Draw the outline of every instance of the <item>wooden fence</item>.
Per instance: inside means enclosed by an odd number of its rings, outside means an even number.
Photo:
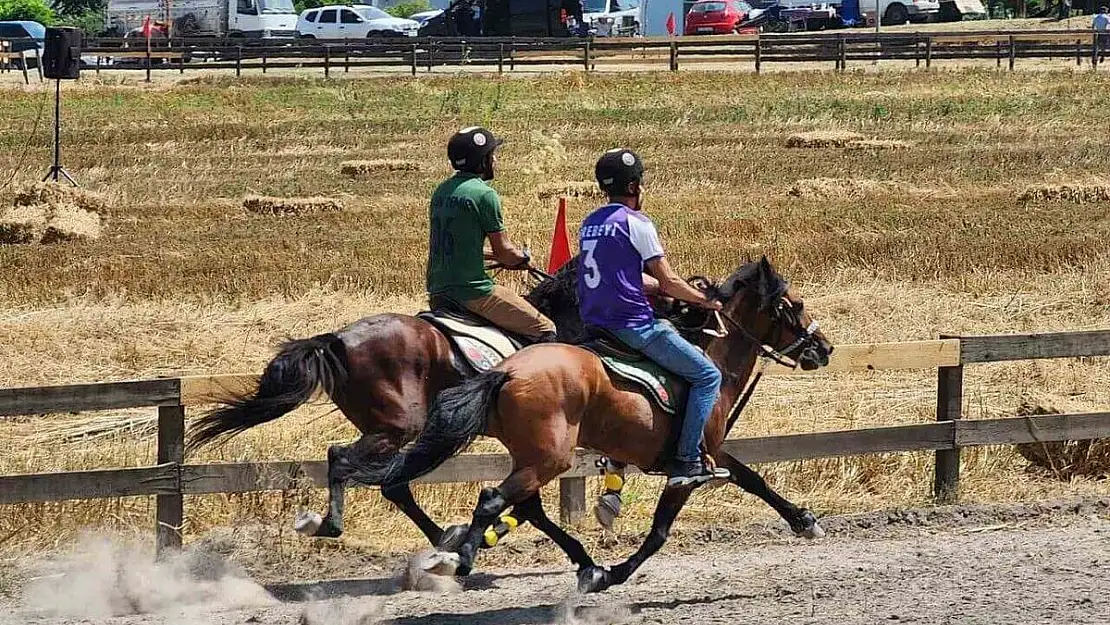
[[[756,34],[706,37],[558,39],[480,38],[329,40],[261,40],[190,38],[155,39],[148,47],[143,39],[90,39],[84,44],[83,55],[97,58],[93,69],[97,72],[111,59],[113,69],[144,70],[149,81],[152,70],[222,69],[235,71],[237,76],[247,70],[266,71],[281,68],[309,68],[321,70],[325,76],[358,68],[407,68],[412,75],[439,67],[482,67],[502,72],[523,69],[579,67],[587,71],[614,66],[626,69],[678,69],[713,64],[734,68],[736,63],[751,64],[757,74],[768,63],[828,62],[842,72],[852,63],[902,61],[929,68],[934,62],[988,58],[1013,70],[1018,59],[1075,59],[1077,66],[1089,61],[1093,69],[1099,65],[1110,42],[1110,36],[1087,31],[898,32],[878,33],[847,30],[834,33]]]
[[[958,497],[960,449],[965,447],[1110,437],[1110,412],[1047,415],[983,420],[962,420],[964,365],[1017,360],[1103,356],[1110,355],[1110,330],[1040,334],[948,337],[930,341],[838,346],[828,367],[808,374],[774,367],[770,375],[808,375],[905,369],[936,369],[938,373],[936,423],[727,440],[724,450],[749,464],[905,451],[936,451],[934,494],[940,502],[952,502]],[[307,481],[319,487],[327,485],[325,461],[185,464],[183,455],[186,406],[204,405],[225,392],[249,386],[256,378],[246,375],[171,378],[109,383],[6,389],[0,390],[0,416],[27,415],[147,407],[158,408],[157,464],[150,467],[40,474],[0,476],[0,504],[155,495],[157,512],[156,536],[159,549],[180,546],[184,495],[249,492],[291,489]],[[431,483],[496,481],[509,475],[511,460],[504,454],[466,454],[454,458],[420,481]],[[563,521],[573,521],[586,510],[586,477],[597,475],[595,454],[579,451],[573,468],[560,478],[560,510]]]

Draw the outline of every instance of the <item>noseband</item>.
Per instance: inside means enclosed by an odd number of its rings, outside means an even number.
[[[713,311],[713,315],[717,322],[718,328],[704,327],[702,330],[705,334],[719,338],[727,337],[728,332],[721,320],[727,321],[749,341],[759,346],[761,358],[769,359],[785,367],[795,369],[799,366],[798,357],[814,345],[815,334],[819,329],[819,324],[815,319],[805,329],[801,325],[801,321],[788,300],[783,295],[774,313],[775,319],[780,322],[785,318],[791,322],[797,337],[791,344],[780,350],[776,349],[750,332],[738,321],[726,313]],[[776,324],[780,335],[782,331],[782,324]]]

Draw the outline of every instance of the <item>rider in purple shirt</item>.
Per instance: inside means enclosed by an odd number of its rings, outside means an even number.
[[[615,149],[605,153],[598,161],[595,172],[600,188],[608,194],[610,202],[587,216],[579,232],[580,248],[577,289],[581,316],[586,325],[602,328],[662,366],[687,380],[691,387],[679,438],[676,458],[668,469],[668,485],[677,486],[702,483],[712,479],[730,477],[726,469],[710,469],[702,459],[700,445],[706,423],[716,402],[721,382],[721,373],[704,353],[681,337],[671,324],[657,319],[645,293],[643,270],[658,280],[660,293],[713,310],[720,310],[721,304],[695,289],[674,272],[667,261],[656,229],[649,217],[642,212],[641,185],[644,169],[641,159],[631,150]]]

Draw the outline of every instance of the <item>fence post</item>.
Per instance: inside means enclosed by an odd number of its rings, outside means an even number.
[[[181,493],[180,467],[184,459],[184,423],[185,407],[180,405],[158,407],[157,464],[174,463],[178,465],[178,494],[156,496],[156,553],[161,554],[168,549],[178,549],[182,546],[183,504],[183,497]]]
[[[242,46],[237,47],[236,64],[236,76],[237,78],[241,76]]]
[[[963,389],[963,365],[938,368],[937,404],[936,421],[955,421],[962,418]],[[958,498],[960,463],[960,448],[949,450],[937,450],[935,460],[934,495],[938,503],[954,503]],[[954,338],[942,334],[941,338]]]
[[[677,43],[672,41],[670,44],[670,69],[673,73],[678,71],[678,50]]]
[[[417,74],[417,60],[418,48],[417,44],[412,44],[411,51],[411,73],[414,78]]]
[[[577,477],[575,478],[563,478],[559,480],[560,522],[564,524],[572,524],[581,519],[585,512],[586,477]]]
[[[350,65],[350,45],[349,41],[344,41],[344,50],[345,54],[344,61],[344,74],[349,73]]]
[[[1082,61],[1082,49],[1081,51],[1082,44],[1082,40],[1077,38],[1076,45],[1076,59],[1077,67],[1081,67]]]
[[[590,63],[591,51],[590,42],[586,41],[584,45],[584,68],[586,72],[590,72]]]
[[[1097,33],[1093,35],[1092,42],[1092,54],[1091,58],[1092,64],[1092,69],[1097,69],[1098,60],[1099,35]]]
[[[1002,44],[1000,40],[996,40],[996,67],[1001,69],[1002,59]]]
[[[914,41],[915,55],[915,68],[920,68],[921,62],[921,41],[920,36],[916,36]],[[880,60],[882,56],[880,47]]]
[[[926,38],[926,70],[931,68],[932,53],[932,49],[933,39],[931,35]]]
[[[1014,35],[1009,35],[1009,70],[1013,72],[1015,68],[1016,50],[1016,43]]]
[[[498,54],[498,73],[499,75],[503,74],[504,70],[504,43],[499,43]]]
[[[762,52],[761,39],[757,37],[755,44],[755,73],[758,75],[761,71]]]
[[[325,43],[324,50],[325,51],[324,66],[325,78],[330,78],[330,46]]]
[[[846,70],[846,41],[844,36],[842,33],[839,37],[838,45],[839,49],[838,61],[839,69],[842,72]]]

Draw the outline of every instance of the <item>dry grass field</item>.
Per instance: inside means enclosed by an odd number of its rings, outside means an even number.
[[[1110,147],[1105,134],[1110,78],[1106,73],[962,71],[872,74],[782,73],[771,76],[683,73],[679,75],[349,80],[204,78],[148,88],[84,80],[67,88],[64,163],[83,185],[108,197],[108,216],[100,239],[0,247],[0,386],[260,370],[279,339],[335,329],[363,315],[386,310],[413,312],[421,306],[427,198],[447,170],[442,143],[459,126],[482,123],[507,137],[498,180],[511,232],[544,256],[555,212],[551,186],[590,180],[594,158],[605,149],[623,144],[640,150],[651,168],[648,202],[675,265],[683,272],[724,275],[750,256],[766,253],[799,288],[836,343],[933,339],[939,334],[1110,328]],[[331,560],[362,561],[420,544],[416,530],[368,491],[349,499],[347,534],[339,543],[292,537],[292,514],[301,504],[322,509],[324,492],[306,491],[188,498],[186,540],[229,535],[253,566],[281,578],[322,575]],[[935,372],[775,378],[764,383],[734,435],[746,436],[928,421],[934,414]],[[0,420],[0,474],[151,464],[154,457],[151,410],[125,413],[50,416]],[[823,514],[929,503],[931,455],[903,454],[762,466],[776,489]],[[1110,365],[1102,358],[976,366],[966,373],[968,418],[1013,415],[1024,401],[1083,411],[1110,407]],[[0,508],[0,553],[11,555],[70,542],[84,525],[147,534],[154,514],[151,498]],[[965,451],[964,500],[984,502],[1050,498],[1077,493],[1110,494],[1108,483],[1077,478],[1065,483],[1036,472],[1010,447]],[[215,460],[322,459],[328,443],[352,438],[353,427],[320,405],[258,429],[203,458]],[[48,109],[33,133],[43,92],[11,89],[0,97],[0,172],[16,172],[0,193],[0,206],[11,206],[17,189],[40,176],[49,159]],[[684,528],[771,520],[774,513],[753,498],[721,487],[699,493],[679,521]],[[641,478],[627,492],[629,511],[613,539],[587,520],[579,530],[592,547],[622,550],[647,526],[659,483]],[[417,489],[438,520],[468,517],[478,488],[465,485]],[[584,196],[570,199],[570,222],[576,223],[597,199]],[[248,195],[271,202],[259,213],[243,208]]]

